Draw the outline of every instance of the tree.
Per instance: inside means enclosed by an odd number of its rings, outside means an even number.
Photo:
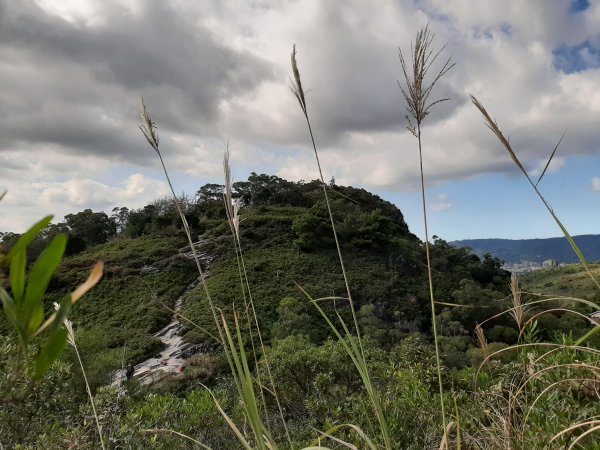
[[[196,193],[196,198],[199,203],[202,203],[212,201],[216,201],[223,202],[223,195],[225,190],[225,186],[223,185],[212,183],[208,183],[201,187]]]
[[[90,208],[76,214],[69,214],[65,216],[66,223],[70,229],[72,234],[82,239],[86,246],[92,246],[101,244],[106,242],[116,234],[117,227],[114,221],[109,218],[105,212],[93,212]]]
[[[112,209],[112,213],[110,217],[115,224],[116,228],[116,233],[120,234],[124,232],[127,226],[129,218],[130,210],[126,207],[116,207]]]

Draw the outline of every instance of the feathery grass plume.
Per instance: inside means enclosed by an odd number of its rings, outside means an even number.
[[[475,328],[475,332],[477,339],[478,344],[482,351],[482,354],[485,362],[490,355],[490,353],[488,343],[482,328],[481,327],[479,323],[477,323]]]
[[[527,308],[522,302],[522,293],[520,290],[518,277],[514,273],[511,277],[511,297],[513,305],[510,314],[514,319],[519,329],[520,335],[523,329],[523,322],[524,318]]]
[[[102,429],[96,409],[95,404],[91,390],[84,367],[76,344],[74,331],[73,328],[72,323],[69,319],[64,319],[64,324],[67,331],[67,342],[74,348],[84,379],[86,389],[92,409],[101,446],[103,450],[107,449],[106,448],[104,442],[102,433]],[[56,309],[58,309],[58,304],[55,304]]]
[[[142,96],[140,105],[141,107],[141,116],[143,123],[139,127],[149,144],[155,151],[159,158],[166,179],[170,188],[176,208],[181,219],[190,248],[199,273],[200,278],[209,304],[213,319],[219,333],[220,342],[224,344],[225,340],[216,309],[213,302],[206,282],[206,278],[203,270],[201,266],[200,260],[192,238],[190,229],[177,196],[175,192],[159,148],[159,137],[156,131],[157,127],[151,118],[147,110]]]
[[[595,277],[591,271],[588,262],[582,252],[573,239],[568,231],[557,217],[552,208],[533,181],[524,167],[518,158],[509,141],[500,129],[496,121],[492,119],[488,112],[480,102],[472,95],[470,95],[471,100],[475,106],[480,112],[484,118],[485,125],[493,132],[532,187],[535,192],[562,231],[574,251],[578,257],[584,268],[599,290],[600,288],[600,283]]]
[[[406,88],[399,82],[399,86],[407,104],[407,113],[406,118],[409,124],[408,129],[418,138],[420,125],[430,113],[433,106],[450,99],[448,98],[429,100],[435,84],[456,65],[448,58],[428,85],[426,78],[430,69],[446,46],[444,45],[434,54],[431,47],[435,35],[429,31],[428,24],[417,33],[414,46],[411,43],[412,67],[409,67],[401,50],[399,52],[399,57],[406,84]],[[411,117],[416,122],[416,126],[412,123]]]
[[[401,50],[399,50],[399,57],[404,77],[405,86],[398,82],[399,87],[406,102],[408,129],[418,140],[422,205],[425,235],[425,242],[428,276],[432,319],[441,409],[443,420],[443,433],[447,432],[446,417],[443,396],[443,391],[442,375],[436,318],[435,300],[434,296],[430,252],[423,164],[423,157],[421,133],[421,124],[430,113],[433,106],[450,99],[446,98],[434,100],[430,99],[434,86],[455,64],[449,58],[442,64],[441,68],[432,79],[428,81],[428,73],[446,46],[442,46],[435,54],[431,48],[434,37],[427,25],[417,33],[414,46],[411,43],[412,67],[409,67]]]
[[[251,311],[259,340],[260,347],[270,385],[270,389],[275,399],[283,426],[290,446],[292,446],[292,442],[277,392],[272,374],[270,365],[261,332],[249,282],[242,249],[240,237],[240,219],[239,215],[240,207],[240,203],[239,199],[234,199],[232,193],[232,186],[231,167],[229,161],[229,148],[228,144],[224,157],[223,165],[224,169],[225,187],[224,199],[226,212],[230,229],[234,238],[234,244],[243,297],[254,359],[256,364],[257,378],[259,386],[263,386],[261,379],[261,371],[252,334],[252,324],[249,315],[249,310]],[[264,396],[264,391],[261,387],[260,393],[266,415],[268,413]],[[267,426],[269,426],[268,414],[266,417]],[[248,294],[246,298],[246,291]]]
[[[293,74],[290,89],[298,101],[306,121],[317,165],[318,170],[335,242],[348,299],[354,324],[354,331],[357,337],[358,345],[351,351],[356,351],[356,355],[349,354],[354,362],[368,393],[379,423],[386,448],[391,450],[392,446],[388,427],[379,398],[372,385],[367,364],[357,317],[343,258],[327,190],[327,185],[324,179],[317,148],[307,108],[305,92],[301,80],[296,57],[296,48],[294,44],[291,56],[291,62]],[[327,318],[323,310],[319,307],[319,312],[323,315],[334,332],[339,336],[337,329],[333,323]],[[347,335],[352,335],[346,325],[338,314],[341,323]]]

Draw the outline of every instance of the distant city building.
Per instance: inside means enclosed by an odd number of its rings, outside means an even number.
[[[542,267],[542,268],[546,269],[551,268],[555,268],[559,266],[559,264],[557,260],[550,259],[543,262]]]
[[[506,264],[502,267],[503,269],[511,272],[516,275],[524,274],[527,273],[542,269],[542,264],[536,262],[528,261],[523,261],[519,263]]]

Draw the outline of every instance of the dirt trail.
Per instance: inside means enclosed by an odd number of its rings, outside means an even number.
[[[211,345],[195,345],[183,342],[183,337],[179,334],[183,327],[178,318],[184,300],[197,285],[200,279],[196,279],[175,302],[174,313],[170,323],[153,335],[161,340],[164,346],[163,350],[154,356],[134,366],[135,371],[133,377],[138,378],[142,384],[151,384],[161,378],[167,373],[177,373],[181,371],[185,364],[184,356],[205,351],[211,349]],[[194,246],[204,269],[205,280],[209,275],[207,267],[213,259],[212,255],[198,250],[205,241],[198,241]],[[124,368],[116,372],[112,385],[117,386],[121,384],[126,377]],[[185,248],[180,250],[180,254],[193,260],[193,255],[187,246],[188,252],[184,252]],[[146,273],[160,271],[156,266],[148,266],[144,268]]]

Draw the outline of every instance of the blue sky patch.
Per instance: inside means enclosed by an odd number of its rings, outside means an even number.
[[[575,13],[584,11],[590,7],[590,3],[589,0],[573,0],[570,5],[569,12],[573,12]]]
[[[554,59],[554,66],[558,69],[568,74],[592,68],[596,68],[600,67],[600,48],[594,46],[589,39],[581,43],[573,46],[563,45],[557,48],[553,51]]]

